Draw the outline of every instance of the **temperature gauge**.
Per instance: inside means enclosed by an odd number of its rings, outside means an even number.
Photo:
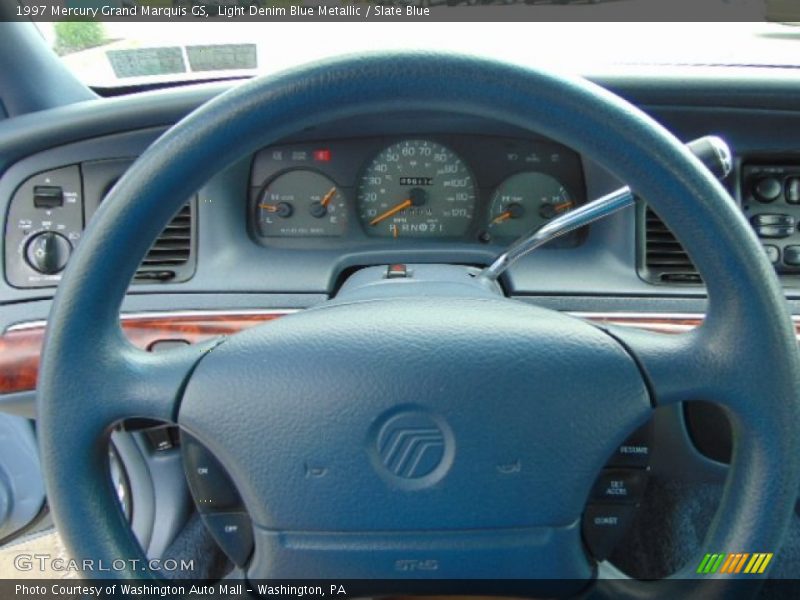
[[[305,169],[298,169],[283,173],[271,181],[260,194],[256,209],[258,228],[264,237],[314,237],[339,236],[344,233],[346,222],[346,207],[344,199],[334,181],[317,172]]]
[[[543,225],[553,217],[574,208],[574,202],[565,188],[558,180],[549,175],[538,172],[522,172],[507,178],[497,189],[492,199],[489,220],[489,231],[493,236],[515,238]]]

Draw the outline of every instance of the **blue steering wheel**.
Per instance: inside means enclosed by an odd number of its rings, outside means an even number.
[[[431,561],[427,578],[530,578],[535,593],[557,580],[571,581],[566,593],[588,589],[598,571],[583,545],[578,524],[594,478],[616,447],[659,406],[699,398],[724,405],[731,414],[736,443],[724,496],[700,552],[771,551],[779,546],[800,488],[800,375],[797,345],[781,287],[754,234],[722,187],[675,137],[635,107],[588,81],[466,56],[420,53],[398,53],[340,58],[253,80],[210,101],[171,128],[136,161],[99,209],[65,273],[50,316],[38,386],[38,430],[49,498],[56,524],[73,558],[144,558],[119,507],[109,479],[107,446],[112,426],[127,418],[146,417],[174,423],[206,445],[225,467],[239,490],[254,526],[255,552],[247,568],[248,578],[398,578],[397,560]],[[153,355],[132,347],[120,330],[121,302],[142,256],[184,199],[224,166],[288,135],[325,121],[398,110],[454,112],[497,120],[547,135],[593,158],[651,202],[691,255],[708,288],[708,312],[702,327],[680,335],[604,330],[582,320],[503,298],[466,293],[331,303],[210,343]],[[594,589],[618,597],[669,597],[689,593],[730,593],[734,582],[693,578],[699,557],[672,578],[657,582],[612,582]],[[442,445],[442,459],[432,468],[391,472],[373,449],[389,436]],[[523,461],[518,477],[499,478],[494,466],[511,457]],[[326,478],[305,478],[304,460],[329,466]],[[147,569],[115,572],[114,576],[155,577]]]

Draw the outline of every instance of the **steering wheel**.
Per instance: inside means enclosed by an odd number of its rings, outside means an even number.
[[[753,232],[722,187],[676,138],[638,109],[591,82],[466,56],[420,53],[392,53],[330,60],[249,82],[211,100],[170,129],[137,160],[98,211],[64,274],[50,316],[38,386],[38,428],[49,498],[57,527],[74,558],[144,558],[117,503],[108,475],[107,445],[112,427],[126,418],[145,417],[176,423],[208,447],[230,473],[254,524],[255,552],[246,574],[251,578],[333,577],[337,578],[468,577],[570,581],[577,592],[596,579],[597,568],[582,546],[579,523],[593,480],[612,451],[659,406],[699,398],[726,406],[731,416],[736,443],[724,496],[700,552],[773,552],[779,545],[800,488],[800,374],[795,336],[780,285]],[[626,330],[610,332],[582,320],[504,298],[466,292],[329,303],[214,342],[152,355],[127,342],[118,323],[121,303],[140,260],[181,203],[214,173],[238,158],[307,127],[330,120],[397,110],[454,112],[498,120],[547,135],[595,159],[650,202],[690,253],[708,288],[708,310],[703,326],[679,336]],[[694,575],[697,556],[670,580],[615,583],[614,596],[663,597],[710,591],[711,580]],[[409,442],[439,446],[432,464],[389,465],[387,445]],[[129,568],[109,575],[140,578],[156,576],[148,570]],[[495,466],[518,459],[517,476],[504,476]],[[305,477],[306,464],[324,465],[326,477]],[[431,570],[399,572],[403,559]],[[713,592],[725,594],[733,581],[715,581]]]

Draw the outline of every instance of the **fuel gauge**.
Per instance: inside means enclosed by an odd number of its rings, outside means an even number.
[[[346,222],[346,207],[344,199],[335,182],[318,172],[306,169],[296,169],[282,174],[271,181],[260,194],[256,209],[258,226],[262,235],[266,237],[321,237],[338,236],[344,233]]]
[[[494,194],[491,202],[489,222],[489,231],[494,237],[515,238],[543,225],[555,216],[574,208],[574,203],[564,186],[552,176],[538,172],[522,172],[509,177],[500,184]]]

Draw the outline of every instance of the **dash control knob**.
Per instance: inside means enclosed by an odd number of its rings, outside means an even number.
[[[766,177],[757,182],[754,187],[754,191],[757,199],[761,202],[768,203],[774,201],[781,195],[782,189],[782,184],[776,177]]]
[[[25,252],[25,257],[29,265],[39,273],[50,275],[60,272],[66,265],[72,250],[72,246],[67,238],[60,234],[53,232],[44,232],[35,235],[28,243]]]

